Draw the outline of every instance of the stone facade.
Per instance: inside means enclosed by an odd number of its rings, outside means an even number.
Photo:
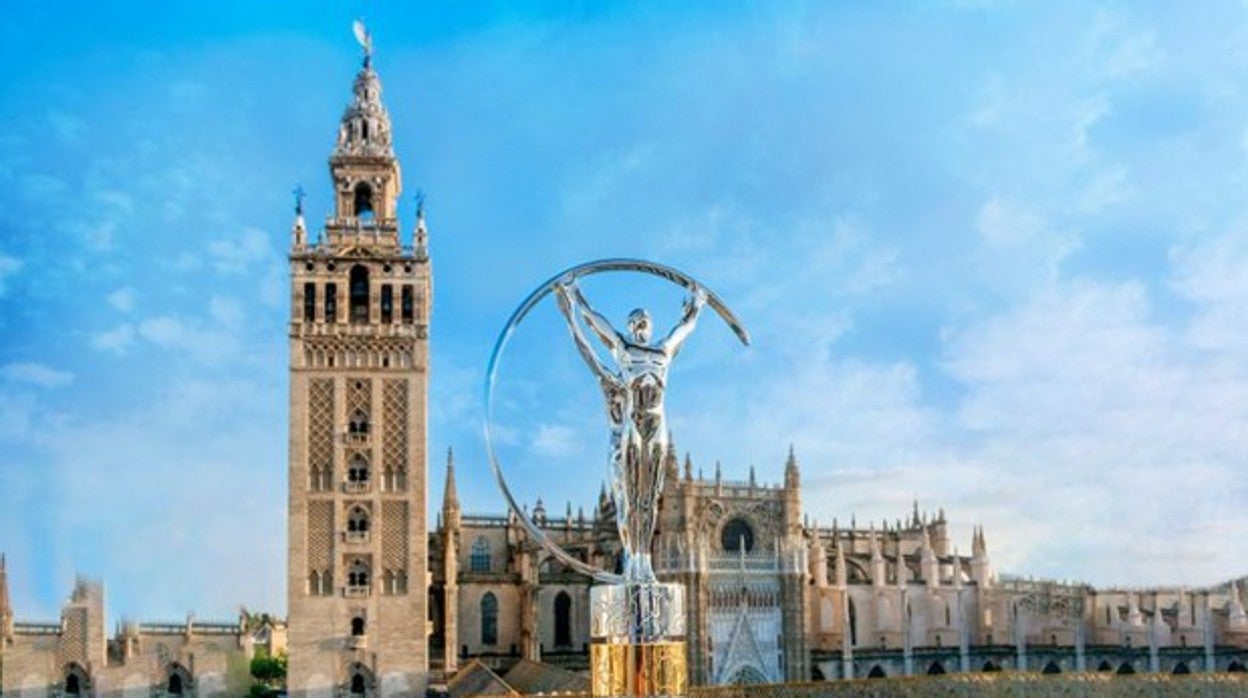
[[[432,288],[423,212],[419,211],[413,246],[402,245],[396,211],[401,188],[399,165],[392,148],[390,119],[381,99],[381,82],[366,54],[329,161],[335,207],[316,243],[310,242],[299,202],[291,248],[289,507],[288,530],[289,693],[294,696],[329,696],[348,693],[423,697],[427,683],[425,462],[429,365],[428,331]]]
[[[1051,673],[1092,672],[1175,674],[1243,670],[1248,663],[1248,623],[1239,580],[1208,588],[1096,589],[1087,585],[997,577],[989,559],[985,532],[975,529],[966,557],[952,548],[944,512],[920,513],[917,503],[907,519],[867,526],[812,526],[802,517],[800,473],[795,455],[789,454],[783,486],[759,485],[752,474],[743,482],[723,481],[717,463],[713,479],[694,478],[688,456],[681,474],[670,452],[654,553],[660,579],[686,584],[691,680],[695,685],[931,675],[960,672],[1028,671]],[[571,573],[528,540],[514,516],[461,514],[451,465],[438,529],[430,534],[433,618],[432,653],[449,672],[470,657],[500,668],[521,657],[585,669],[589,580]],[[554,540],[581,559],[611,570],[620,554],[610,499],[603,491],[593,512],[550,517],[540,499],[529,515]]]
[[[236,623],[201,622],[191,618],[175,623],[121,623],[112,639],[106,636],[103,587],[98,583],[79,579],[57,622],[15,621],[7,600],[7,585],[4,564],[0,559],[0,695],[22,697],[68,695],[119,697],[244,695],[250,685],[249,662],[256,652],[275,654],[284,650],[285,624],[255,620],[244,613]]]

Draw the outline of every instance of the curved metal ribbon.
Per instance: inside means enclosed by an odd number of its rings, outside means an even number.
[[[622,258],[613,258],[584,263],[564,270],[546,280],[523,301],[512,314],[496,341],[488,364],[484,387],[485,417],[483,426],[488,458],[497,483],[508,505],[529,535],[563,564],[600,582],[619,583],[623,581],[621,576],[594,567],[572,556],[551,540],[525,514],[514,498],[506,482],[492,442],[493,394],[499,361],[512,334],[532,308],[554,289],[556,283],[566,278],[573,280],[598,273],[612,271],[635,271],[649,274],[667,280],[689,290],[699,287],[707,290],[707,303],[726,323],[743,344],[749,345],[749,335],[737,318],[721,299],[693,278],[671,267],[650,261]]]

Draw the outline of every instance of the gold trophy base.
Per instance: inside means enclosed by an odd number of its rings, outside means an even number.
[[[686,692],[687,662],[686,644],[683,640],[635,644],[619,643],[593,643],[590,648],[591,693],[594,698],[644,698],[666,696],[684,696]]]

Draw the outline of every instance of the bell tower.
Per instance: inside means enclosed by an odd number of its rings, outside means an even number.
[[[432,289],[423,204],[418,204],[416,225],[409,246],[401,238],[397,212],[401,188],[400,169],[392,147],[391,121],[381,99],[381,82],[372,65],[371,39],[356,25],[365,54],[329,160],[334,205],[316,242],[310,241],[303,215],[302,190],[298,194],[289,260],[291,268],[288,560],[289,664],[288,689],[291,696],[424,696],[428,677],[427,645],[426,418],[429,371],[428,329]]]

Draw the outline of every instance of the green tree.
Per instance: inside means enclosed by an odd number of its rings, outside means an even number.
[[[280,688],[284,685],[287,673],[287,658],[285,654],[270,656],[258,653],[250,662],[250,673],[257,683],[252,686],[250,692],[251,698],[259,698],[268,694],[272,691]]]

